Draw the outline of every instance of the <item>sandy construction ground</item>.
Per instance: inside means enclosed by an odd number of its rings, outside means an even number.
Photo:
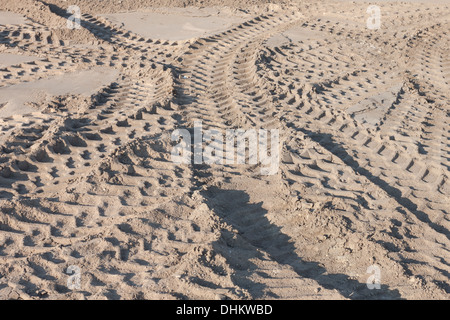
[[[0,299],[448,299],[450,295],[450,146],[450,1],[327,1],[267,1],[49,0],[0,0]],[[192,129],[196,121],[202,121],[203,129],[279,130],[279,157],[276,174],[264,175],[257,164],[185,164],[174,162],[172,134],[176,129]]]

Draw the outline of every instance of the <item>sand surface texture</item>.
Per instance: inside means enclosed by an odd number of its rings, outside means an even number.
[[[265,1],[172,1],[0,0],[0,299],[448,299],[450,295],[450,224],[449,207],[450,4],[446,1],[383,1],[371,4],[360,1],[282,1],[266,5]],[[200,119],[204,129],[278,129],[280,133],[280,164],[275,175],[262,175],[258,165],[176,164],[171,159],[171,133],[178,128],[190,128]],[[367,27],[369,5],[378,4],[381,14],[381,28],[374,30]],[[80,7],[81,29],[67,29],[69,4]],[[380,288],[370,289],[368,285],[374,267],[380,272]]]

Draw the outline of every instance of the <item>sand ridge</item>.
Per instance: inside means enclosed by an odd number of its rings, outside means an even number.
[[[176,20],[183,11],[194,22],[196,1],[161,1],[101,1],[71,1],[82,8],[81,30],[65,30],[67,2],[54,0],[46,2],[26,0],[21,7],[2,0],[0,8],[26,16],[28,23],[0,24],[0,58],[0,65],[0,141],[0,299],[447,299],[449,295],[449,144],[449,4],[379,2],[383,16],[381,30],[366,29],[367,3],[344,1],[296,1],[256,6],[256,2],[226,1],[222,10],[217,1],[205,1],[207,15],[225,20],[219,29],[192,25],[189,35],[173,39],[173,29],[165,40],[163,32],[154,38],[134,27],[130,31],[123,15],[165,14]],[[279,129],[281,137],[281,160],[278,174],[264,177],[254,165],[190,165],[171,162],[171,132],[179,128],[190,128],[200,118],[205,129]],[[6,113],[16,91],[39,87],[43,83],[50,87],[42,97],[21,95],[29,109]],[[381,269],[381,290],[369,290],[367,269],[374,264]],[[67,269],[73,265],[81,270],[81,288],[69,288]],[[76,75],[87,75],[82,87],[64,86],[64,79],[71,83]],[[176,15],[170,16],[170,6],[177,6]],[[120,13],[112,20],[105,16]]]

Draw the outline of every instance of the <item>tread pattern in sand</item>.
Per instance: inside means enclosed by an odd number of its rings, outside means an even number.
[[[57,97],[39,112],[0,119],[0,281],[0,298],[210,299],[215,298],[254,299],[305,299],[442,298],[448,296],[449,191],[449,63],[448,7],[419,4],[412,9],[405,4],[383,4],[383,27],[377,32],[365,29],[366,5],[357,3],[343,9],[341,3],[302,3],[284,10],[279,7],[254,13],[254,18],[229,30],[191,42],[146,39],[91,14],[83,14],[81,27],[99,42],[76,46],[57,38],[55,31],[36,22],[9,26],[0,25],[0,45],[37,59],[0,69],[1,88],[100,66],[118,69],[121,75],[75,108],[67,97]],[[201,120],[205,129],[280,129],[283,159],[277,176],[260,176],[258,166],[216,165],[178,165],[170,162],[171,132],[178,128],[191,127],[195,120]],[[383,267],[383,289],[375,292],[366,288],[366,268],[373,263]],[[66,269],[73,264],[83,269],[82,290],[68,290]],[[272,45],[273,35],[288,40],[292,29],[313,35],[309,38]]]

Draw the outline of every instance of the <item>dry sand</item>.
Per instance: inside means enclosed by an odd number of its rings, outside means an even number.
[[[373,31],[366,27],[368,2],[358,1],[239,1],[127,0],[119,1],[0,0],[0,299],[448,299],[450,295],[449,139],[450,13],[449,1],[380,1],[382,28]],[[190,165],[171,162],[171,133],[178,128],[189,128],[200,118],[205,128],[280,129],[281,161],[276,175],[262,176],[257,165]],[[66,29],[68,3],[81,7],[81,29]],[[375,265],[380,270],[380,289],[368,289],[369,267]],[[72,287],[70,268],[80,271],[80,287]]]

